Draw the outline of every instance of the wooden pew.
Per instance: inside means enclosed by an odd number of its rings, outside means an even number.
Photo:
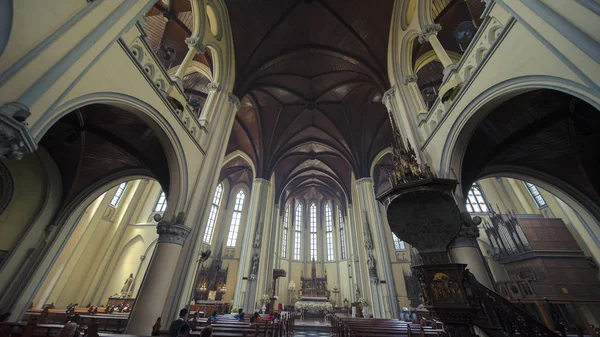
[[[333,335],[339,337],[354,337],[371,336],[375,337],[402,336],[414,337],[439,336],[443,330],[419,324],[389,319],[370,319],[343,317],[336,315],[332,315],[331,319],[332,331]]]

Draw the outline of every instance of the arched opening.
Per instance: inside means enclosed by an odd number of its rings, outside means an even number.
[[[113,306],[117,312],[128,312],[133,305],[157,240],[156,225],[165,208],[165,198],[160,185],[155,179],[140,179],[126,180],[106,190],[98,191],[102,194],[91,202],[80,215],[74,215],[78,220],[56,259],[48,275],[35,296],[34,309],[40,309],[46,304],[51,304],[60,311],[71,304],[78,303],[79,307],[99,306],[99,311],[108,310]]]
[[[43,179],[52,191],[45,192],[47,196],[34,221],[25,224],[26,230],[4,264],[3,273],[14,276],[3,280],[4,295],[1,304],[6,308],[15,308],[13,315],[20,318],[32,302],[40,306],[45,302],[44,296],[54,297],[60,305],[78,302],[82,305],[84,300],[95,305],[108,303],[104,292],[96,282],[109,282],[105,271],[84,272],[85,268],[78,268],[71,262],[70,267],[77,271],[69,282],[78,284],[69,287],[67,293],[38,290],[44,282],[59,283],[61,272],[47,277],[54,264],[74,233],[83,230],[79,224],[93,205],[101,204],[99,197],[110,188],[121,196],[126,192],[125,188],[118,189],[118,185],[132,179],[139,182],[127,184],[131,189],[140,184],[140,178],[152,179],[159,190],[163,187],[170,204],[177,205],[180,189],[180,185],[171,185],[171,180],[184,185],[177,177],[180,173],[175,150],[169,143],[169,138],[165,132],[152,122],[152,117],[141,112],[105,104],[92,104],[80,107],[57,120],[48,130],[39,142],[39,151],[31,156],[41,158],[43,166],[48,171]],[[118,198],[111,204],[112,200],[102,199],[106,206],[97,217],[96,227],[105,227],[104,233],[112,233],[119,228],[124,228],[132,223],[121,223],[127,213],[118,213]],[[94,260],[98,256],[106,256],[97,252],[107,251],[105,241],[100,240],[99,246],[90,247],[93,258],[83,266],[95,266],[107,260]],[[154,222],[150,231],[155,233],[155,221],[151,216],[152,205],[145,211],[143,223]],[[19,179],[19,185],[32,178],[13,175]],[[118,239],[110,239],[111,246],[118,243]],[[159,197],[158,191],[153,200],[147,202],[154,203]],[[20,163],[6,162],[10,167]],[[27,253],[31,247],[34,255]],[[98,286],[93,289],[89,286],[93,284]],[[141,282],[142,274],[136,282]],[[148,244],[153,240],[144,240]],[[30,174],[36,170],[28,170]]]
[[[548,312],[543,300],[545,296],[559,308],[561,319],[574,331],[579,328],[585,329],[587,323],[597,324],[595,306],[581,306],[581,301],[598,295],[598,233],[600,229],[598,222],[598,176],[595,168],[599,161],[597,147],[600,128],[600,115],[596,109],[585,101],[565,92],[547,89],[538,89],[518,92],[504,97],[503,101],[494,101],[461,123],[463,128],[458,134],[451,160],[451,172],[461,179],[461,192],[468,211],[485,219],[480,228],[480,247],[486,258],[501,295],[514,302],[521,301],[532,314],[542,320]]]

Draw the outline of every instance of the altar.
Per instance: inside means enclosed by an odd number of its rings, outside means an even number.
[[[333,312],[333,307],[330,302],[329,304],[330,292],[327,288],[327,277],[326,273],[321,277],[317,277],[315,263],[313,260],[311,270],[311,277],[309,278],[301,277],[301,283],[300,300],[294,304],[296,310],[302,312],[303,314],[320,315],[324,314],[327,312]]]
[[[321,302],[321,300],[328,301],[330,296],[330,292],[327,288],[327,277],[326,272],[323,277],[317,277],[316,270],[315,262],[313,259],[311,269],[311,277],[309,278],[301,277],[301,284],[300,299],[306,301],[314,301],[318,298],[317,302]]]

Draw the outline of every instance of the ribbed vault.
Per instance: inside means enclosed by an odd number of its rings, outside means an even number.
[[[235,46],[237,74],[235,94],[243,98],[241,108],[238,112],[227,152],[241,150],[251,157],[257,169],[257,176],[268,179],[275,172],[278,196],[284,200],[301,193],[311,190],[341,201],[348,200],[352,173],[358,178],[368,176],[374,156],[391,143],[391,130],[385,106],[381,102],[382,93],[390,86],[387,79],[387,47],[393,0],[380,0],[376,7],[367,2],[355,2],[351,7],[344,2],[329,0],[285,0],[274,2],[237,1],[229,0],[227,4],[231,20]]]

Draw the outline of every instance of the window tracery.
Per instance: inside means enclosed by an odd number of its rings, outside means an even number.
[[[209,214],[207,225],[203,238],[203,242],[210,244],[212,239],[214,227],[216,220],[220,203],[222,192],[223,191],[222,184],[219,184],[216,189],[215,193]]]

